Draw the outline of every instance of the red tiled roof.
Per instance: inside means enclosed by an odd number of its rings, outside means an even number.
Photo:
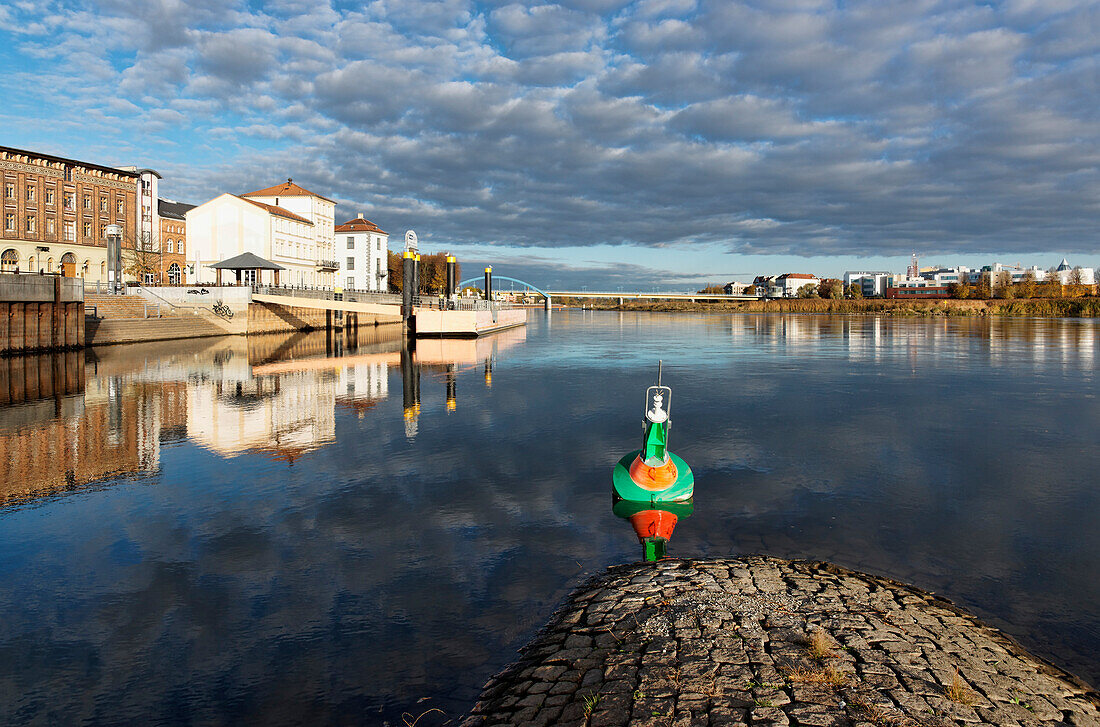
[[[245,194],[241,197],[278,196],[313,196],[331,202],[335,205],[334,201],[315,193],[309,191],[292,182],[292,178],[288,178],[285,183]]]
[[[274,215],[279,216],[308,224],[312,226],[314,223],[308,219],[291,212],[281,207],[264,203],[242,196],[238,196],[240,199],[263,209]]]
[[[374,232],[382,234],[389,234],[379,228],[372,222],[361,217],[359,217],[337,226],[334,229],[335,232]]]
[[[811,274],[791,273],[780,275],[779,279],[818,279],[817,276]]]

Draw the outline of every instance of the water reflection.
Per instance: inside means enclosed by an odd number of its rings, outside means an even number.
[[[1095,392],[1095,321],[885,320],[851,317],[626,314],[556,311],[552,323],[533,314],[528,327],[473,341],[422,341],[407,350],[396,337],[362,328],[358,341],[322,334],[97,348],[89,359],[19,358],[19,371],[3,370],[9,404],[0,407],[4,509],[0,509],[0,678],[5,722],[399,723],[423,696],[455,716],[585,575],[640,556],[637,538],[668,535],[667,514],[653,514],[632,535],[607,507],[607,472],[617,456],[638,446],[638,392],[653,381],[653,362],[663,357],[678,398],[674,448],[695,471],[700,506],[687,524],[678,512],[672,553],[690,557],[762,551],[785,557],[822,558],[908,580],[950,596],[1088,679],[1100,676],[1100,531],[1096,530],[1099,405]]]
[[[613,503],[613,515],[629,521],[642,547],[642,560],[649,562],[656,561],[667,556],[668,543],[679,520],[688,518],[694,511],[694,500],[682,502],[641,503],[624,500],[618,500]]]

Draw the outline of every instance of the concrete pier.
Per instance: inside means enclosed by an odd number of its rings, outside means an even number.
[[[1024,650],[1009,638],[939,597],[889,579],[854,572],[829,564],[751,556],[716,560],[670,560],[613,567],[577,590],[515,663],[490,680],[463,725],[583,725],[593,727],[616,725],[786,725],[870,727],[874,725],[1100,725],[1100,695],[1080,680]]]
[[[0,278],[0,355],[41,351],[54,351],[83,347],[85,334],[82,280],[51,275],[25,275],[3,274]]]

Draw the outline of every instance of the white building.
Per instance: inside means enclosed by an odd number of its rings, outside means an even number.
[[[768,291],[768,297],[797,297],[799,289],[808,284],[816,287],[820,284],[821,280],[815,276],[810,274],[792,273],[786,273],[775,279]]]
[[[295,185],[289,178],[285,184],[244,195],[224,194],[187,212],[188,264],[194,266],[197,281],[208,283],[216,280],[216,273],[209,266],[248,251],[284,267],[278,283],[293,286],[334,287],[339,264],[335,259],[333,218],[335,203]],[[245,282],[273,283],[266,279],[261,281],[241,280]]]
[[[336,227],[337,245],[344,260],[340,283],[345,288],[354,290],[383,291],[388,290],[388,234],[360,214],[356,218]]]
[[[863,297],[884,297],[886,290],[894,276],[893,273],[882,271],[846,271],[843,280],[845,289],[854,284],[860,288]]]

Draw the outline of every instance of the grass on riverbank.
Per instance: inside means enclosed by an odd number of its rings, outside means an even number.
[[[587,301],[563,299],[561,303],[567,306],[581,306],[602,310],[647,311],[700,311],[756,313],[764,312],[835,314],[863,314],[897,316],[995,316],[1018,317],[1100,317],[1100,297],[1082,297],[1078,298],[1044,298],[995,300],[948,299],[930,300],[865,299],[861,300],[801,299],[706,301],[671,301],[625,300],[621,306],[614,300]]]

